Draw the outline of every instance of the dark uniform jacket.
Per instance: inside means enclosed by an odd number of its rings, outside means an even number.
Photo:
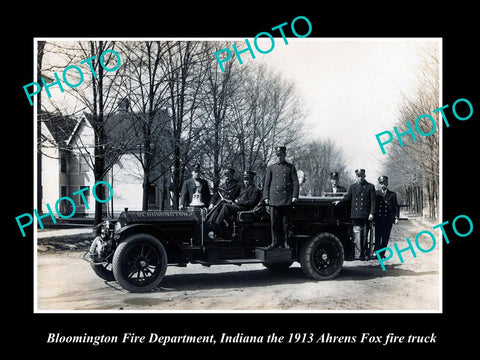
[[[375,220],[390,220],[393,224],[395,217],[399,218],[399,208],[396,193],[391,191],[387,189],[384,196],[382,190],[376,190],[376,205]]]
[[[294,165],[287,162],[282,163],[278,162],[268,167],[266,175],[263,193],[263,198],[269,200],[269,205],[276,206],[281,206],[290,205],[292,197],[298,198],[299,194],[299,183],[296,169]]]
[[[355,183],[351,185],[348,191],[345,195],[340,202],[346,202],[351,201],[351,218],[364,218],[364,219],[368,218],[369,214],[374,214],[376,205],[376,196],[375,189],[374,185],[366,181],[361,184]]]
[[[241,189],[241,185],[235,180],[231,179],[228,183],[226,182],[220,185],[219,188],[225,190],[221,192],[222,196],[227,200],[229,200],[233,201],[237,198],[240,193]],[[211,202],[212,204],[216,204],[219,200],[220,196],[216,190],[212,197]]]
[[[337,194],[339,192],[347,192],[347,189],[344,187],[340,185],[337,185],[336,190]],[[333,186],[334,185],[330,184],[327,187],[327,188],[326,192],[330,192],[333,193],[334,189],[333,191]]]
[[[245,209],[252,209],[258,204],[261,199],[261,192],[255,185],[251,184],[244,188],[236,199],[234,203],[235,204],[240,206]]]
[[[184,207],[188,206],[191,202],[193,198],[193,195],[196,191],[196,187],[194,178],[188,178],[184,183],[181,191],[180,200],[180,204],[184,206]],[[199,192],[201,195],[201,199],[205,206],[209,206],[211,196],[207,180],[202,179],[198,179],[200,186]]]

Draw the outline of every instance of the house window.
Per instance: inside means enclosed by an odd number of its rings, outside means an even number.
[[[61,155],[60,161],[61,173],[66,173],[67,171],[67,161],[65,155],[66,154],[61,154]]]
[[[57,210],[60,214],[67,215],[72,213],[73,209],[73,207],[69,200],[63,199],[58,204],[54,204]],[[61,186],[60,189],[61,197],[70,197],[66,194],[68,194],[69,187],[67,186]]]
[[[82,156],[80,156],[79,159],[79,165],[80,169],[79,169],[81,173],[84,173],[89,171],[89,167],[84,157]]]
[[[79,174],[79,158],[78,156],[73,154],[70,158],[70,166],[69,171],[70,169],[70,174]]]
[[[85,203],[89,204],[90,200],[90,187],[88,187],[87,190],[82,191],[81,194],[77,194],[73,196],[72,195],[72,199],[74,200],[76,206],[85,205]],[[73,188],[72,194],[77,191],[79,191],[84,188],[86,187],[84,186],[79,186]],[[83,199],[81,195],[82,193],[85,198],[85,202]]]

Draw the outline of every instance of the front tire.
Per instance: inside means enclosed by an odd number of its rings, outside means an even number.
[[[104,280],[109,281],[114,281],[115,279],[112,269],[111,257],[109,255],[110,261],[106,260],[101,262],[98,260],[105,260],[100,255],[99,249],[101,246],[102,240],[99,238],[95,238],[90,247],[89,251],[89,255],[91,259],[96,262],[90,264],[95,274]]]
[[[344,259],[344,251],[343,246],[337,236],[330,233],[325,232],[318,234],[306,242],[303,247],[300,254],[300,260],[301,268],[307,277],[317,280],[327,280],[335,278],[338,275],[342,268]]]
[[[96,275],[98,276],[102,279],[106,281],[114,281],[115,279],[114,275],[111,269],[113,264],[109,263],[103,263],[101,264],[91,264],[91,266]]]
[[[112,263],[113,273],[117,281],[126,290],[132,292],[147,292],[159,285],[163,279],[167,268],[167,254],[165,248],[161,242],[153,236],[146,234],[137,234],[127,238],[124,242],[119,244],[114,254]]]

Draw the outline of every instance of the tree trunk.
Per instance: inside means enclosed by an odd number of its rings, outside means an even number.
[[[145,172],[143,181],[142,186],[142,210],[144,211],[148,211],[148,207],[149,187],[150,187],[149,182],[149,171],[147,172]]]
[[[96,126],[95,147],[95,182],[102,181],[103,179],[105,167],[105,156],[104,145],[106,140],[103,115],[104,111],[103,96],[103,68],[98,65],[98,83],[97,88],[93,85],[94,96],[95,122]],[[95,200],[95,224],[102,222],[103,212],[103,204]],[[98,186],[96,189],[97,197],[101,199],[105,199],[103,186]],[[103,48],[103,42],[99,41],[99,48],[100,52]],[[93,55],[95,54],[93,41],[91,45]],[[98,100],[97,98],[97,94],[98,92]],[[93,83],[95,86],[95,81]]]
[[[148,120],[144,127],[144,170],[143,189],[142,206],[142,210],[147,211],[149,206],[149,189],[151,185],[151,177],[152,165],[153,161],[152,154],[153,153],[152,148],[151,136],[152,136],[151,124],[153,121],[153,116],[151,110],[148,115]]]
[[[174,164],[173,179],[172,186],[173,198],[172,200],[173,204],[173,208],[174,210],[178,210],[179,203],[180,187],[181,183],[180,174],[180,148],[178,144],[176,142],[174,150]]]
[[[42,199],[43,195],[42,180],[42,161],[41,144],[42,140],[41,133],[41,121],[37,121],[37,208],[40,213],[42,209]],[[41,73],[43,55],[44,51],[45,41],[38,41],[37,44],[38,47],[37,52],[37,82],[39,82],[42,75],[42,71]],[[40,116],[41,112],[41,93],[37,97],[37,120]]]

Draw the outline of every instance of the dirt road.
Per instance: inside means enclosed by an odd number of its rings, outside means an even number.
[[[37,310],[42,311],[58,310],[69,311],[83,310],[114,311],[135,311],[139,310],[158,311],[235,311],[239,310],[254,311],[349,311],[387,311],[404,310],[439,311],[441,306],[440,279],[440,247],[438,243],[434,250],[428,253],[417,252],[416,259],[408,252],[402,253],[405,263],[401,263],[397,256],[386,263],[386,271],[382,271],[378,261],[360,261],[346,262],[339,276],[335,280],[315,282],[305,277],[298,263],[294,263],[288,271],[283,273],[273,273],[259,264],[237,266],[229,265],[206,267],[199,265],[189,265],[185,268],[169,267],[160,288],[153,292],[138,294],[126,292],[117,282],[106,282],[95,275],[88,262],[82,259],[83,251],[37,251]],[[401,249],[406,247],[406,236],[413,240],[420,230],[430,230],[440,243],[439,233],[431,229],[432,224],[412,219],[393,227],[390,245],[395,241]],[[429,249],[432,241],[427,237],[420,237],[420,243],[425,242],[424,248]]]

